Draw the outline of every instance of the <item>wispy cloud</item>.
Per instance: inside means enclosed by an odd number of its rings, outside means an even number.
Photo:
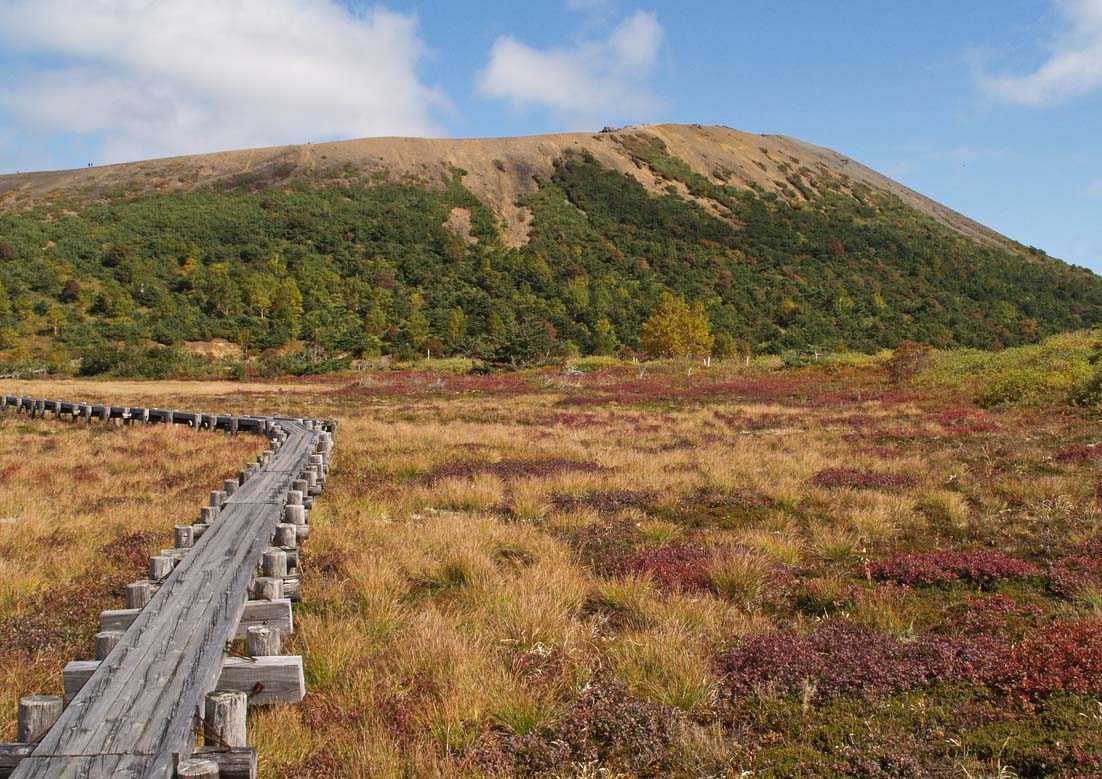
[[[980,86],[989,97],[1001,102],[1029,106],[1040,106],[1057,103],[1102,90],[1102,0],[1053,0],[1065,21],[1065,27],[1050,44],[1047,57],[1043,63],[1031,72],[1020,74],[978,72],[977,78]]]
[[[478,94],[506,101],[518,110],[534,108],[546,109],[574,126],[589,126],[626,119],[641,120],[653,113],[660,104],[650,85],[664,38],[664,29],[653,12],[637,11],[620,22],[603,39],[591,40],[560,48],[537,49],[508,36],[499,37],[491,48],[489,65],[477,76]]]
[[[448,103],[442,95],[421,83],[416,70],[424,50],[415,17],[378,8],[356,14],[333,0],[7,0],[0,4],[0,42],[7,57],[20,63],[18,79],[0,86],[0,106],[26,135],[85,134],[99,144],[98,162],[163,155],[376,134],[430,134],[438,131],[432,111]]]
[[[1094,180],[1087,185],[1087,194],[1096,197],[1102,197],[1102,178]]]

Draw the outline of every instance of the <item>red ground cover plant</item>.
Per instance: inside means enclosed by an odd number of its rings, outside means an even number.
[[[526,735],[493,734],[486,742],[468,753],[466,763],[482,775],[528,777],[547,776],[568,766],[599,765],[611,776],[656,777],[667,776],[678,760],[678,738],[684,727],[684,716],[677,710],[631,696],[623,687],[613,682],[599,678],[582,690],[555,721]]]
[[[1055,592],[1066,597],[1075,597],[1090,588],[1102,588],[1102,536],[1095,536],[1078,545],[1073,554],[1060,558],[1051,565],[1048,575],[1050,588]]]
[[[1011,647],[992,636],[955,637],[927,635],[904,641],[844,620],[827,621],[808,636],[781,629],[737,643],[720,654],[714,663],[727,695],[737,697],[769,691],[800,695],[810,693],[818,700],[855,696],[870,700],[894,693],[941,683],[971,682],[984,683],[999,676],[1006,667]]]
[[[710,586],[708,567],[714,555],[714,550],[698,545],[680,542],[675,542],[659,547],[644,547],[623,562],[626,572],[649,574],[661,589],[677,591],[706,591]]]
[[[1045,610],[1034,604],[1019,604],[1007,596],[997,594],[969,597],[947,609],[943,632],[971,635],[993,634],[1002,636],[1009,641],[1017,641],[1038,627],[1045,615]]]
[[[917,484],[917,479],[909,474],[871,471],[857,468],[839,467],[819,471],[812,479],[812,483],[817,486],[829,488],[845,488],[895,490],[901,490],[913,487]]]
[[[870,574],[874,579],[915,586],[927,586],[947,583],[959,580],[967,580],[981,585],[987,585],[1001,579],[1040,576],[1044,570],[1032,563],[989,550],[936,550],[927,552],[894,555],[871,563],[869,567]]]
[[[1054,458],[1057,462],[1065,464],[1071,464],[1089,462],[1095,459],[1102,458],[1102,445],[1092,444],[1076,444],[1061,449],[1054,454]]]
[[[633,521],[620,521],[595,523],[578,528],[571,532],[567,540],[577,551],[582,563],[599,575],[619,575],[625,572],[626,561],[632,558],[641,544],[641,535],[638,527]]]
[[[1015,648],[1003,686],[1011,693],[1025,699],[1037,699],[1057,692],[1067,692],[1084,695],[1102,695],[1102,620],[1076,620],[1055,622],[1033,633]]]
[[[938,413],[934,418],[947,432],[954,434],[961,434],[995,432],[1003,430],[1003,426],[993,420],[988,415],[973,410],[963,409],[956,409]]]

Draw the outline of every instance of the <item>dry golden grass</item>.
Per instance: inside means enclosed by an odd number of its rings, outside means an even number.
[[[304,595],[284,651],[304,654],[309,696],[301,706],[254,711],[249,724],[264,779],[378,776],[411,778],[497,776],[471,759],[509,738],[538,737],[568,721],[581,695],[612,680],[630,695],[684,714],[674,745],[687,776],[739,775],[753,746],[735,744],[715,716],[722,684],[712,660],[734,641],[780,628],[810,632],[826,617],[849,619],[908,641],[931,608],[896,590],[857,597],[869,559],[993,533],[1023,544],[1045,522],[1065,529],[1074,541],[1089,536],[1101,522],[1092,483],[1080,473],[1025,473],[1013,453],[950,442],[918,403],[854,402],[844,413],[829,405],[717,398],[656,403],[557,405],[560,394],[584,388],[532,381],[530,391],[484,396],[433,391],[424,377],[389,395],[383,377],[345,393],[323,384],[259,385],[104,383],[29,384],[28,393],[148,402],[183,407],[242,408],[336,416],[340,423],[331,479],[315,511],[302,562]],[[0,608],[8,608],[45,581],[80,581],[105,516],[126,516],[127,528],[164,528],[166,543],[176,505],[196,506],[219,462],[234,470],[250,454],[213,437],[177,432],[88,431],[37,424],[60,432],[59,453],[72,460],[52,487],[68,501],[53,511],[51,494],[32,470],[0,499],[0,516],[42,515],[0,562]],[[144,504],[76,519],[71,509],[110,494],[115,484],[155,483],[157,473],[197,474],[194,500],[189,482],[170,496],[148,487]],[[114,437],[132,447],[151,440],[146,465],[135,465],[123,445],[113,455],[114,482],[80,481],[81,445]],[[915,483],[899,489],[835,487],[815,482],[817,474],[839,466],[911,476]],[[639,548],[687,554],[697,579],[637,565]],[[555,767],[544,777],[630,777],[618,767],[584,761]],[[40,443],[39,434],[0,428],[0,464]],[[36,559],[23,547],[58,528],[80,540]],[[808,603],[795,607],[777,572],[814,584]],[[1099,613],[1099,595],[1087,589],[1070,609]],[[1045,463],[1032,444],[1020,460]]]
[[[5,659],[0,675],[0,740],[13,740],[16,700],[23,694],[59,692],[63,663],[87,654],[99,610],[122,607],[121,584],[147,575],[146,556],[172,544],[172,525],[195,521],[209,491],[234,474],[263,447],[261,439],[251,436],[230,437],[178,427],[119,428],[95,422],[90,425],[0,415],[0,638]]]

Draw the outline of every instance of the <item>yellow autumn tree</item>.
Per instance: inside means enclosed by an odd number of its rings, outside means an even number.
[[[687,303],[683,298],[664,291],[643,326],[640,340],[644,351],[653,356],[676,357],[697,357],[709,355],[714,341],[707,313],[702,302],[698,301]]]

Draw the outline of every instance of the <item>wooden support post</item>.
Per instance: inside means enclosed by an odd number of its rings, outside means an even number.
[[[307,484],[307,496],[316,496],[321,492],[315,468],[312,466],[305,470],[305,477]]]
[[[279,631],[265,626],[253,626],[247,630],[247,652],[251,657],[272,656],[279,655],[281,648],[281,639]]]
[[[209,506],[220,508],[226,501],[227,495],[224,490],[213,490],[210,494]]]
[[[203,506],[200,511],[200,524],[211,525],[218,516],[220,512],[219,507],[209,506]]]
[[[257,577],[252,589],[253,597],[258,600],[264,600],[273,601],[285,598],[284,578],[276,577]]]
[[[301,602],[301,580],[296,576],[290,576],[283,579],[283,589],[284,597],[293,602]]]
[[[203,523],[199,522],[192,525],[193,531],[193,537],[195,541],[202,537],[203,533],[211,526],[207,523]]]
[[[218,764],[211,760],[203,758],[192,758],[183,761],[177,766],[176,775],[179,779],[219,779],[220,774]]]
[[[284,549],[284,550],[297,548],[297,535],[295,523],[281,523],[276,526],[273,542],[273,545]]]
[[[43,735],[52,727],[61,714],[64,708],[63,698],[57,696],[35,695],[20,698],[18,706],[17,723],[17,738],[19,742],[30,744],[38,742]]]
[[[297,526],[306,524],[306,514],[305,507],[300,504],[297,505],[289,504],[284,508],[284,519],[286,524],[291,524]]]
[[[232,496],[237,491],[239,484],[237,480],[233,479],[228,479],[223,481],[223,490],[227,496]]]
[[[264,577],[285,577],[287,574],[287,554],[284,550],[273,547],[265,550],[262,556],[262,569]]]
[[[151,581],[159,582],[167,577],[172,571],[175,566],[176,562],[174,558],[162,555],[150,556],[149,565],[149,576]]]
[[[195,535],[195,530],[193,525],[176,525],[174,528],[174,541],[176,549],[189,549],[194,545]]]
[[[95,636],[95,660],[104,660],[121,640],[124,634],[122,631],[112,631],[99,631]]]
[[[128,584],[126,588],[125,599],[126,605],[128,609],[140,609],[147,605],[152,597],[154,588],[152,582],[148,581],[139,581]]]
[[[208,746],[239,747],[246,746],[246,725],[248,698],[246,692],[234,691],[223,691],[208,694],[205,699],[204,710],[204,726],[203,730],[204,740]]]

